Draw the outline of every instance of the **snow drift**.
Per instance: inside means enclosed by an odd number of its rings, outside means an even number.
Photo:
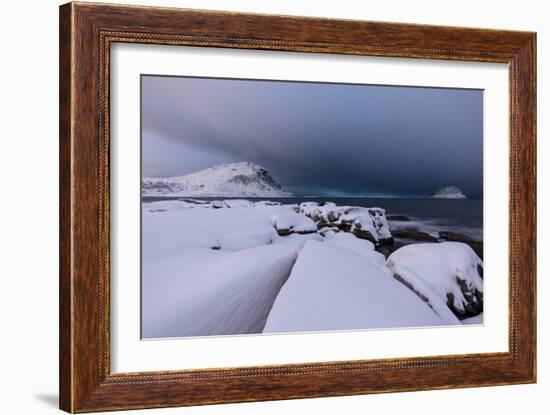
[[[296,258],[296,250],[291,247],[282,245],[267,245],[234,252],[204,255],[202,266],[186,266],[185,262],[176,258],[172,261],[152,265],[157,269],[146,268],[145,272],[154,272],[155,279],[146,279],[143,289],[143,309],[148,311],[143,314],[142,336],[147,337],[169,337],[243,334],[261,332],[274,300],[288,276]]]
[[[365,254],[359,254],[354,250],[316,241],[307,241],[295,264],[289,277],[274,303],[265,325],[264,332],[297,332],[327,330],[344,330],[401,327],[442,325],[444,321],[411,291],[394,279],[380,266],[369,258],[369,253],[378,254],[369,248]]]

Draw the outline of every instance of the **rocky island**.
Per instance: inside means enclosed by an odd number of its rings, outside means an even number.
[[[466,195],[456,186],[449,186],[440,189],[436,191],[432,197],[432,198],[441,199],[467,199]]]

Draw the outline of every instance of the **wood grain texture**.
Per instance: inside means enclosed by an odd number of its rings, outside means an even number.
[[[60,8],[60,407],[67,412],[79,412],[329,396],[535,382],[536,376],[535,290],[536,230],[536,37],[534,33],[358,21],[228,13],[160,8],[71,3]],[[110,258],[109,235],[109,91],[110,45],[117,42],[256,49],[509,63],[510,72],[510,315],[509,352],[457,356],[317,363],[275,366],[119,374],[110,372],[109,313],[109,271]]]
[[[70,234],[71,216],[71,149],[72,134],[71,121],[73,119],[71,107],[72,98],[71,89],[72,22],[69,8],[60,8],[60,28],[59,75],[60,79],[59,92],[60,111],[59,116],[60,145],[59,168],[60,172],[59,181],[60,194],[59,205],[59,227],[60,249],[59,268],[60,272],[59,295],[59,347],[60,351],[59,372],[63,378],[60,384],[60,394],[59,399],[60,407],[68,410],[72,409],[72,387],[73,381],[72,377],[73,371],[71,365],[72,357],[72,338],[71,303],[72,299],[71,278],[71,261],[72,247]]]

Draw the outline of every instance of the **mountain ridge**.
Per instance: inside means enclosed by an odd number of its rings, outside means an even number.
[[[192,196],[213,197],[284,197],[291,196],[291,193],[283,191],[281,187],[264,167],[251,162],[238,162],[218,165],[182,176],[161,178],[147,177],[142,178],[142,196],[177,196],[188,197]]]

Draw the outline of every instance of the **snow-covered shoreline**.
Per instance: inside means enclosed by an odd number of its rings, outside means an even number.
[[[326,330],[361,329],[461,324],[461,319],[482,313],[483,284],[479,271],[483,263],[468,245],[458,242],[436,242],[400,247],[387,259],[375,250],[394,241],[384,209],[311,202],[284,205],[276,201],[265,200],[253,202],[245,199],[203,200],[186,198],[181,200],[156,201],[143,204],[142,289],[142,331],[145,338]],[[420,264],[411,261],[415,256],[424,258]],[[404,248],[415,247],[415,251],[410,253]]]

